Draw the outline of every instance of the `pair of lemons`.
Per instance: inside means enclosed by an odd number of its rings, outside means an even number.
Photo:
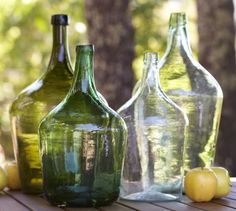
[[[209,201],[214,198],[218,198],[226,196],[230,191],[231,187],[230,179],[228,171],[225,168],[221,167],[213,167],[209,168],[203,167],[205,168],[195,168],[189,171],[186,175],[184,181],[184,187],[185,193],[188,197],[194,201],[199,202],[205,202]]]

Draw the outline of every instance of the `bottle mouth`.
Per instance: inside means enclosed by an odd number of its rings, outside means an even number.
[[[84,45],[79,44],[81,45],[76,45],[76,51],[81,51],[82,50],[83,51],[94,52],[95,48],[96,47],[92,44],[82,44]]]
[[[56,15],[52,15],[51,18],[51,24],[54,25],[69,25],[69,16],[65,14],[54,14]]]
[[[145,52],[144,55],[144,62],[145,64],[149,63],[156,64],[158,63],[158,53],[156,52]]]
[[[177,13],[171,13],[170,19],[169,21],[169,25],[170,27],[185,26],[187,22],[187,18],[185,13],[183,12],[179,12]]]

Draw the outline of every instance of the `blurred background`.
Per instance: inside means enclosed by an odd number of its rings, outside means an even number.
[[[233,0],[127,0],[123,1],[119,0],[25,0],[0,0],[0,143],[3,147],[7,158],[13,158],[12,141],[11,143],[8,109],[11,103],[19,92],[46,71],[49,60],[52,44],[52,35],[50,21],[51,14],[59,13],[68,14],[70,18],[69,35],[70,51],[73,64],[75,60],[75,44],[93,43],[96,47],[95,66],[95,75],[97,88],[106,98],[113,109],[119,108],[130,96],[134,83],[141,77],[143,53],[147,51],[158,51],[161,58],[165,50],[168,30],[168,20],[171,12],[184,11],[188,17],[188,27],[191,46],[195,57],[219,81],[224,93],[224,103],[219,137],[217,146],[216,163],[229,169],[232,175],[236,176],[236,138],[236,92],[235,37],[235,20]]]

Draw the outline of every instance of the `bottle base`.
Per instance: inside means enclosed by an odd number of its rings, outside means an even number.
[[[42,187],[27,187],[29,186],[26,187],[22,186],[21,190],[24,194],[31,195],[38,195],[43,193]]]
[[[69,197],[67,196],[71,196],[67,193],[61,193],[63,194],[58,194],[55,196],[45,195],[45,197],[49,202],[51,204],[55,206],[61,207],[95,207],[106,206],[111,204],[118,199],[118,194],[110,194],[109,197],[94,197],[90,196],[93,195],[88,193],[86,194],[78,194],[77,196]]]
[[[84,203],[80,201],[75,200],[75,201],[71,202],[73,201],[67,202],[51,202],[49,201],[50,204],[54,206],[56,206],[60,208],[72,207],[70,208],[76,207],[87,208],[92,207],[97,208],[103,206],[108,206],[110,205],[115,201],[107,202],[96,203],[92,202],[88,203],[86,202]]]
[[[57,201],[51,202],[53,201],[48,200],[51,205],[56,206],[61,208],[70,207],[85,207],[83,208],[90,207],[98,207],[111,205],[114,201],[116,201],[116,199],[114,200],[108,201],[100,201],[98,202],[94,200],[87,202],[89,201],[85,201],[78,199],[74,199],[76,200],[66,201],[68,202],[64,201],[65,202],[61,201]]]
[[[124,196],[120,196],[121,199],[126,200],[132,201],[147,202],[156,202],[173,201],[178,201],[180,198],[180,196],[176,194],[170,194],[158,192],[139,192],[131,194]]]
[[[134,201],[147,202],[178,201],[182,196],[182,179],[178,179],[178,180],[166,183],[160,183],[152,184],[150,187],[143,189],[143,185],[141,181],[128,181],[122,180],[120,192],[120,198],[126,200]]]

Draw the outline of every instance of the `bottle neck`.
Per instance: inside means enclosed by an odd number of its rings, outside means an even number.
[[[71,63],[69,51],[68,42],[67,30],[67,26],[63,25],[53,25],[53,44],[50,62],[49,66],[54,66],[59,63],[66,63],[70,65]]]
[[[144,87],[148,86],[148,87],[150,91],[154,91],[158,90],[159,84],[159,76],[157,64],[158,64],[158,57],[157,53],[156,53],[149,52],[144,54],[144,65],[143,76],[141,82],[142,85],[140,86]]]
[[[75,70],[74,77],[72,84],[71,92],[74,93],[78,91],[85,93],[96,94],[93,92],[96,92],[94,80],[93,65],[93,56],[94,52],[93,47],[92,45],[85,45],[83,46],[78,46],[76,49],[77,53],[76,58]]]
[[[188,34],[187,30],[187,26],[185,14],[183,17],[183,14],[175,14],[171,16],[169,24],[169,30],[168,35],[166,55],[173,51],[176,53],[180,53],[184,51],[188,56],[192,57],[192,52],[190,46]]]

